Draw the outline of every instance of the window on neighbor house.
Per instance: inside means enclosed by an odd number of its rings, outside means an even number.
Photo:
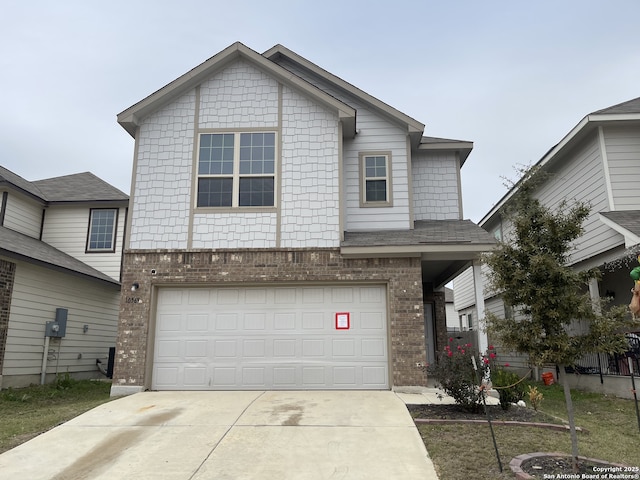
[[[115,244],[118,209],[91,209],[90,214],[86,252],[115,252]]]
[[[473,330],[473,314],[471,313],[470,312],[467,316],[467,325],[469,331]]]
[[[360,153],[361,181],[361,206],[391,206],[391,175],[390,160],[391,156],[390,152],[382,153],[374,152],[376,153]]]
[[[197,207],[254,207],[275,206],[275,132],[248,132],[246,133],[230,133],[200,134],[198,161],[198,176]]]

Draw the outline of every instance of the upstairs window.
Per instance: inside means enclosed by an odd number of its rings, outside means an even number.
[[[378,153],[374,153],[360,154],[361,182],[361,206],[391,206],[391,175],[390,160],[391,156],[390,152]]]
[[[250,133],[231,133],[201,134],[198,158],[198,178],[197,207],[271,207],[275,205],[275,132],[252,132]]]
[[[89,224],[86,252],[90,253],[95,252],[115,252],[115,246],[116,230],[118,209],[91,209]]]

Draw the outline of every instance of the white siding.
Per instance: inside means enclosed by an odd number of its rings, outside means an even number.
[[[412,156],[412,171],[414,214],[414,220],[436,220],[457,219],[461,216],[460,212],[458,182],[458,168],[454,153],[442,153],[438,154],[428,153],[419,153]]]
[[[640,194],[638,190],[640,183],[640,129],[636,127],[606,127],[604,131],[604,135],[612,188],[615,210],[635,210],[640,209]]]
[[[24,234],[34,238],[39,238],[42,216],[43,206],[34,201],[22,197],[9,190],[7,201],[4,222],[5,227]],[[2,194],[0,191],[0,199]]]
[[[544,204],[555,209],[563,200],[567,200],[570,204],[574,201],[587,202],[591,207],[591,214],[584,223],[585,233],[576,243],[576,248],[571,257],[571,262],[575,263],[609,250],[624,241],[622,236],[603,224],[598,218],[598,212],[608,210],[608,202],[605,183],[605,179],[597,135],[593,135],[579,146],[565,155],[556,165],[553,172],[553,177],[542,186],[536,195]]]
[[[146,118],[138,131],[137,171],[135,173],[135,187],[131,207],[132,223],[130,235],[130,249],[152,249],[187,248],[188,231],[192,182],[192,160],[194,129],[193,125],[195,110],[195,92],[191,91]]]
[[[276,235],[277,219],[275,213],[216,213],[214,214],[194,214],[193,237],[193,248],[276,248]]]
[[[47,373],[86,372],[99,376],[95,360],[99,358],[106,363],[108,348],[115,345],[120,293],[115,287],[105,286],[84,279],[45,269],[21,262],[17,262],[3,370],[3,386],[23,386],[38,380],[43,356],[45,326],[46,322],[54,320],[56,308],[68,308],[68,314],[66,336],[60,340],[51,339]],[[88,324],[88,329],[85,334],[82,327]],[[21,379],[14,376],[32,376]]]
[[[469,267],[454,279],[453,287],[454,295],[454,309],[459,312],[464,309],[469,307],[475,305],[474,280],[472,267]]]
[[[118,212],[118,222],[115,239],[115,253],[86,253],[87,238],[89,225],[90,210],[89,206],[78,207],[74,206],[53,206],[46,211],[42,240],[52,246],[64,252],[119,281],[120,277],[121,256],[123,245],[123,234],[125,227],[126,208],[120,208]]]
[[[324,91],[346,103],[357,110],[357,134],[355,139],[344,141],[343,150],[345,217],[345,229],[349,231],[365,230],[406,229],[411,228],[410,217],[407,145],[407,131],[387,118],[373,111],[358,99],[328,83],[324,80],[299,69],[294,65],[285,60],[282,64],[287,68]],[[375,208],[360,208],[360,186],[359,153],[369,151],[392,151],[392,183],[393,207]]]
[[[337,116],[287,87],[283,87],[282,116],[282,158],[281,243],[281,247],[338,247],[340,243],[339,186],[339,133]]]

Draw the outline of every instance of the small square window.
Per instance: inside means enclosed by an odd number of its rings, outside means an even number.
[[[117,220],[118,213],[117,209],[91,209],[90,216],[87,243],[86,252],[115,252],[115,240]]]
[[[377,152],[373,153],[360,153],[361,175],[361,206],[366,207],[392,206],[391,183],[391,166],[390,162],[391,156],[390,152]]]

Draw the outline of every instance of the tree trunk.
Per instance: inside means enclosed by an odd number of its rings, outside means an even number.
[[[573,470],[576,474],[578,471],[578,458],[579,454],[578,449],[578,442],[575,422],[573,405],[567,376],[565,368],[565,365],[559,365],[563,387],[569,424],[572,448],[572,462]]]

